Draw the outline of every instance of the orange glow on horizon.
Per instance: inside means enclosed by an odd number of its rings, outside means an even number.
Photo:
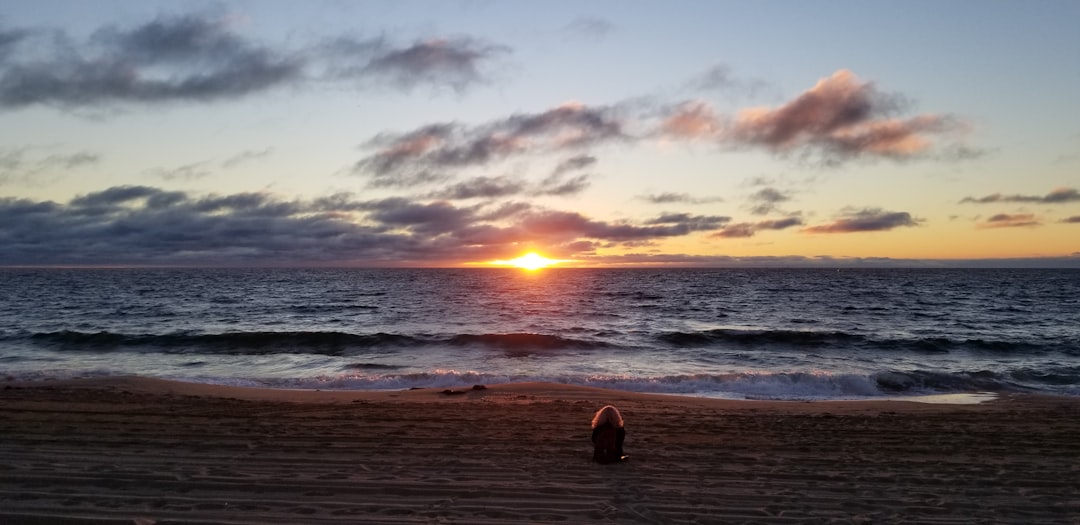
[[[504,266],[511,266],[531,271],[533,271],[552,266],[566,261],[547,258],[534,252],[529,252],[519,257],[509,260],[500,260],[492,261],[490,264]]]

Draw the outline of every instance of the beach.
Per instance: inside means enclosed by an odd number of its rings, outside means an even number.
[[[980,404],[934,404],[899,401],[736,401],[636,393],[548,383],[528,383],[394,391],[325,391],[239,388],[131,377],[2,383],[0,400],[0,523],[537,523],[1080,523],[1080,398],[1008,394]],[[589,421],[595,410],[608,403],[618,406],[626,420],[628,462],[610,465],[592,464]]]

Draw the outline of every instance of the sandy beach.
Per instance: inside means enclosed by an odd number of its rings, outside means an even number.
[[[435,389],[392,392],[295,391],[220,387],[138,378],[116,378],[58,382],[0,384],[0,523],[492,523],[1080,523],[1080,399],[1013,395],[973,406],[889,401],[859,402],[749,402],[652,395],[541,383],[497,385],[450,394]],[[618,405],[627,421],[626,463],[601,466],[590,462],[589,421],[593,411],[608,403]]]

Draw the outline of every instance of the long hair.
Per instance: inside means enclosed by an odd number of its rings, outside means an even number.
[[[624,425],[624,421],[617,408],[611,405],[607,405],[597,411],[592,420],[592,428],[596,428],[602,424],[609,423],[618,428],[622,428]]]

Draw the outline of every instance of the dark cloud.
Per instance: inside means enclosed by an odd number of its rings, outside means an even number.
[[[669,204],[674,203],[695,204],[703,204],[723,202],[723,199],[718,197],[695,197],[685,193],[664,192],[663,193],[640,196],[639,199],[656,204]]]
[[[758,232],[764,230],[781,230],[804,224],[800,217],[789,217],[784,219],[760,221],[755,223],[742,223],[730,224],[711,236],[713,237],[728,238],[741,238],[752,237]]]
[[[1072,216],[1062,220],[1061,222],[1066,223],[1080,223],[1080,216]]]
[[[534,184],[522,180],[504,176],[491,177],[483,176],[476,177],[457,183],[451,184],[428,194],[429,198],[454,200],[477,199],[490,199],[520,195],[540,196],[544,195],[555,196],[566,196],[579,193],[590,185],[588,175],[580,175],[569,177],[558,174],[553,174]]]
[[[426,265],[491,260],[517,252],[523,244],[535,245],[552,253],[570,255],[608,243],[645,242],[717,228],[728,218],[670,213],[639,224],[594,220],[580,213],[543,209],[522,202],[497,205],[457,206],[444,200],[424,201],[401,198],[362,201],[350,194],[336,194],[310,200],[285,200],[265,192],[199,196],[147,186],[120,186],[79,196],[64,204],[9,198],[0,198],[0,265],[192,264],[197,265],[247,264],[345,264],[358,261],[370,265]]]
[[[439,38],[417,41],[407,45],[392,44],[384,37],[361,39],[348,36],[341,36],[322,42],[309,54],[314,69],[318,70],[317,77],[334,81],[347,81],[366,86],[379,86],[408,91],[424,86],[437,90],[448,88],[459,94],[476,85],[488,82],[491,76],[489,66],[495,64],[500,56],[510,53],[510,48],[470,37]]]
[[[777,204],[790,201],[791,199],[790,195],[774,188],[770,187],[766,187],[752,194],[749,199],[751,203],[751,213],[757,215],[766,215],[778,211]]]
[[[432,193],[431,196],[435,198],[458,200],[477,198],[495,198],[516,195],[522,192],[526,187],[526,183],[503,176],[499,177],[476,177],[460,183],[454,184]]]
[[[713,234],[712,237],[725,238],[740,238],[753,237],[758,231],[765,230],[782,230],[796,226],[802,226],[802,219],[798,217],[788,217],[783,219],[771,220],[760,220],[755,223],[740,223],[727,226]]]
[[[890,230],[899,227],[905,227],[918,226],[921,220],[913,218],[908,212],[892,212],[879,209],[865,209],[848,212],[830,223],[804,228],[802,232],[813,233],[846,233]]]
[[[560,175],[572,171],[584,169],[597,163],[597,158],[590,155],[579,155],[561,161],[553,170],[553,175]]]
[[[557,173],[554,173],[541,181],[536,190],[538,195],[564,196],[575,195],[582,192],[591,185],[589,174],[581,174],[570,177]]]
[[[625,138],[621,122],[610,108],[592,108],[576,104],[567,104],[540,113],[515,115],[504,119],[473,127],[452,123],[431,124],[404,134],[381,134],[368,142],[367,146],[378,150],[353,166],[355,172],[370,176],[374,186],[394,186],[405,187],[441,180],[450,172],[470,167],[481,166],[513,156],[531,153],[574,150]],[[586,162],[587,156],[581,156],[577,162]]]
[[[102,191],[80,196],[72,199],[69,204],[73,207],[81,208],[92,207],[110,207],[124,204],[134,200],[145,198],[154,195],[161,194],[163,191],[156,188],[145,186],[116,186]]]
[[[830,269],[853,268],[1064,268],[1080,268],[1080,259],[1077,255],[1039,258],[959,259],[896,259],[884,257],[840,257],[818,256],[814,257],[796,256],[755,256],[743,257],[716,255],[701,256],[684,254],[633,253],[624,255],[599,257],[589,260],[594,263],[615,266],[691,267],[734,268],[823,268]]]
[[[1032,227],[1041,226],[1041,222],[1032,214],[996,214],[987,219],[985,222],[979,224],[979,228],[1002,228],[1025,227]]]
[[[407,47],[380,51],[359,72],[361,77],[369,77],[401,89],[411,89],[419,85],[447,86],[460,93],[475,84],[482,82],[486,77],[480,70],[480,64],[508,52],[509,48],[484,42],[471,38],[435,39],[417,42]]]
[[[378,201],[370,207],[369,219],[391,228],[407,228],[414,232],[424,235],[437,235],[461,229],[474,219],[474,210],[467,208],[461,208],[444,201],[437,201],[429,203],[420,203],[401,198],[391,198],[382,201]]]
[[[726,217],[692,216],[685,214],[674,214],[664,215],[648,221],[642,226],[625,223],[613,223],[591,220],[577,212],[551,211],[542,211],[527,213],[518,224],[527,237],[560,238],[569,240],[583,238],[618,242],[682,236],[698,231],[713,229],[730,219]]]
[[[311,203],[283,201],[262,194],[243,194],[197,198],[180,192],[171,192],[143,186],[116,187],[78,197],[65,204],[0,199],[0,238],[6,249],[0,255],[0,264],[267,264],[294,262],[318,263],[360,254],[378,261],[382,254],[408,258],[409,246],[415,242],[409,236],[385,233],[378,228],[348,221],[349,211],[320,209]]]
[[[249,41],[230,31],[224,22],[207,16],[183,15],[161,18],[133,28],[106,27],[96,32],[87,43],[77,44],[64,34],[36,35],[17,42],[15,47],[32,46],[39,52],[26,53],[26,60],[10,59],[0,65],[0,106],[14,108],[37,104],[65,107],[94,106],[128,102],[210,101],[241,96],[270,89],[298,80],[302,74],[303,62],[290,55]]]
[[[729,222],[732,218],[725,216],[715,216],[693,215],[685,213],[667,213],[646,221],[645,224],[651,225],[664,224],[674,224],[686,226],[693,231],[705,231],[715,229]]]
[[[0,63],[2,63],[6,58],[12,54],[19,42],[30,35],[30,31],[23,29],[6,29],[0,26]]]
[[[586,174],[580,174],[572,176],[567,175],[572,172],[582,170],[596,164],[596,157],[589,155],[579,155],[564,160],[555,167],[550,175],[541,181],[535,190],[537,194],[544,195],[565,196],[578,194],[588,188],[590,184],[590,176]]]
[[[320,44],[293,49],[266,45],[234,31],[226,17],[203,13],[164,16],[133,27],[106,26],[93,33],[91,37],[80,42],[59,30],[0,29],[0,108],[19,108],[39,104],[69,109],[137,103],[206,102],[238,98],[283,87],[301,85],[319,81],[363,80],[369,84],[386,84],[403,90],[425,85],[437,88],[448,87],[459,93],[487,78],[481,67],[509,49],[468,37],[420,41],[407,46],[392,46],[383,38],[360,41],[347,37],[334,38]]]
[[[994,203],[1007,202],[1026,203],[1049,204],[1072,202],[1080,202],[1080,191],[1073,188],[1058,188],[1043,196],[1023,195],[1011,195],[993,194],[978,198],[968,197],[961,200],[960,203]]]

